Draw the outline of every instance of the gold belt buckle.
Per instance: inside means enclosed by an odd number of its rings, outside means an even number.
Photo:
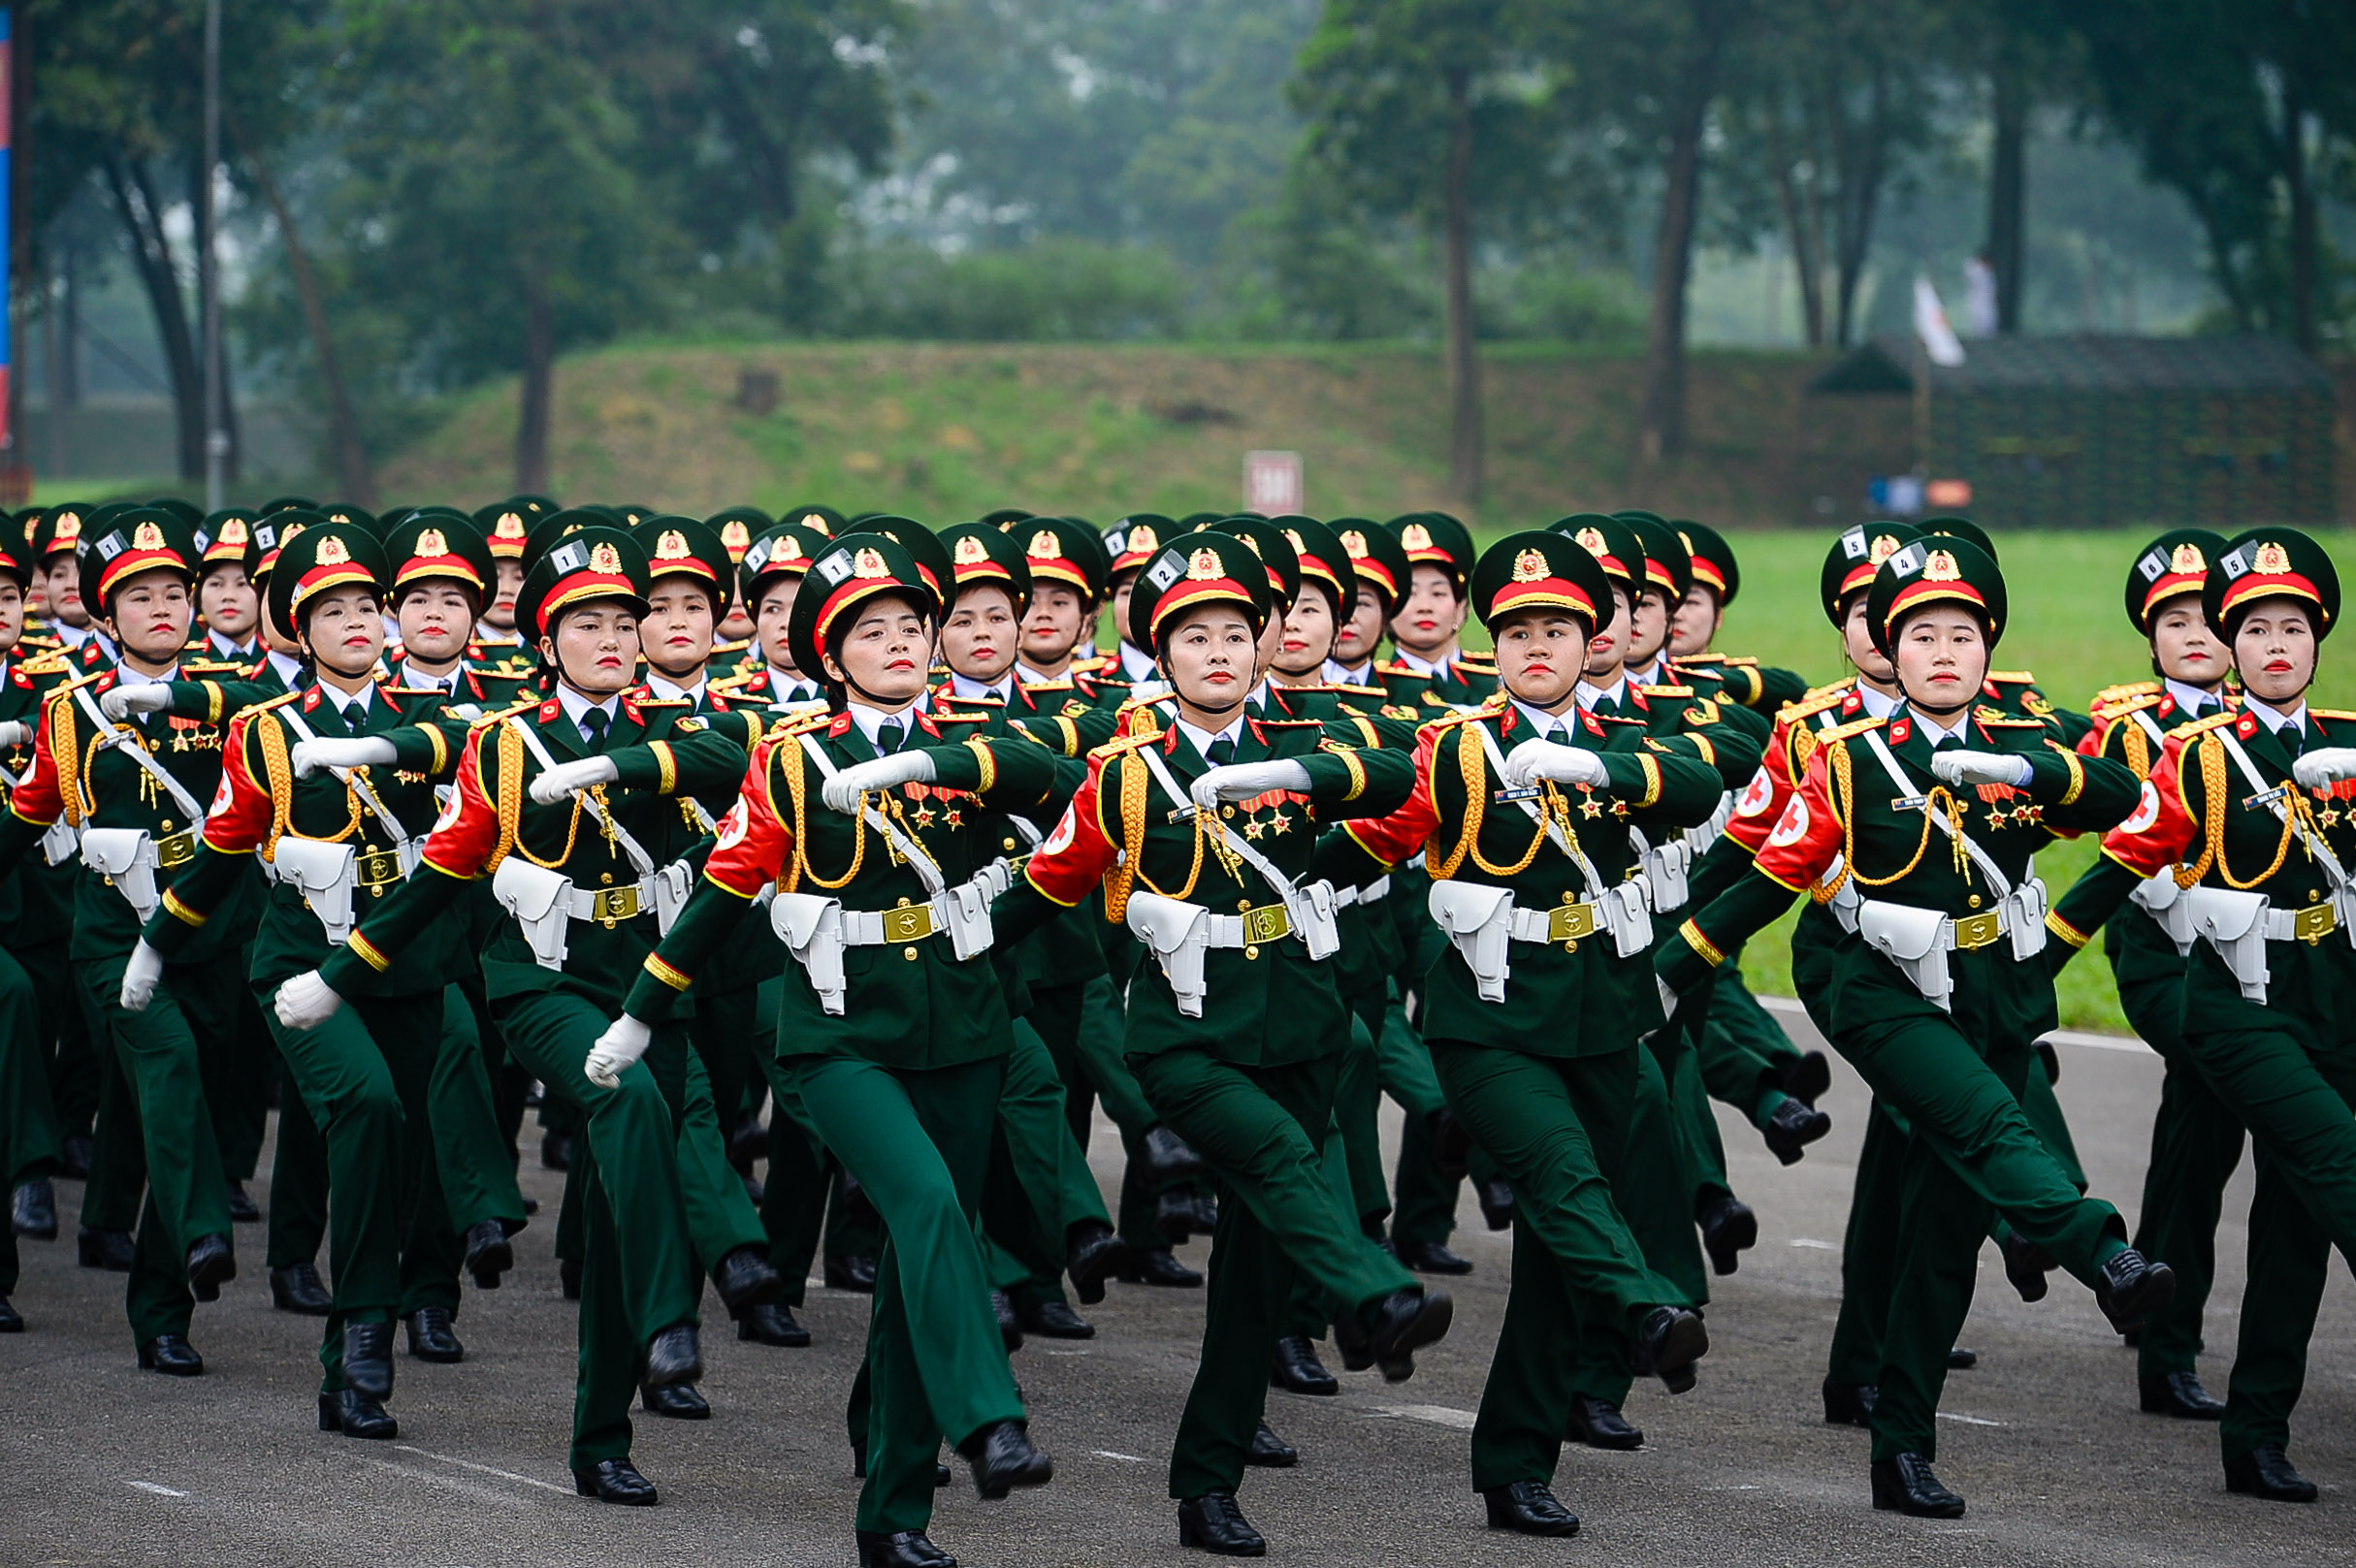
[[[635,917],[640,912],[639,890],[635,885],[597,890],[593,897],[592,917],[610,929],[622,921]]]
[[[2312,944],[2316,943],[2337,929],[2337,915],[2333,905],[2328,902],[2296,911],[2294,920],[2294,938]]]
[[[1289,935],[1292,929],[1287,911],[1282,904],[1248,909],[1242,915],[1246,943],[1256,944],[1271,943]]]
[[[357,885],[365,889],[373,889],[400,880],[402,875],[398,853],[392,851],[374,851],[359,854],[354,861]]]
[[[179,866],[192,859],[195,851],[195,830],[190,829],[156,840],[158,868],[168,869]]]
[[[908,905],[881,912],[885,936],[888,943],[907,944],[931,936],[936,930],[932,909],[928,903]]]
[[[1548,912],[1549,924],[1548,943],[1566,943],[1586,939],[1598,929],[1597,907],[1591,903],[1578,903],[1556,907]]]
[[[1979,914],[1956,918],[1954,922],[1955,945],[1960,950],[1976,949],[1993,944],[2003,935],[2001,912],[1991,911]]]

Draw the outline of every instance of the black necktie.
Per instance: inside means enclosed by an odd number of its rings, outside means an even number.
[[[601,707],[593,707],[584,713],[581,722],[587,741],[588,750],[593,754],[601,753],[605,748],[611,719]]]
[[[876,742],[879,752],[885,754],[895,753],[901,747],[904,734],[901,724],[895,720],[888,720],[880,725]]]
[[[1227,734],[1222,734],[1211,741],[1206,752],[1207,759],[1211,766],[1224,766],[1232,763],[1235,753],[1235,741]]]
[[[356,736],[363,733],[365,726],[365,710],[362,704],[356,701],[340,707],[340,716],[348,733]]]

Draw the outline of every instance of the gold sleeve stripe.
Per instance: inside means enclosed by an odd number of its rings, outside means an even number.
[[[1645,792],[1638,804],[1639,808],[1649,808],[1657,803],[1662,792],[1662,784],[1660,767],[1654,756],[1648,753],[1637,753],[1636,758],[1643,772],[1646,783]]]
[[[678,992],[685,992],[692,982],[692,977],[662,959],[659,954],[649,953],[644,961],[645,972],[663,984]]]
[[[2089,941],[2089,934],[2081,932],[2060,917],[2057,912],[2049,912],[2045,920],[2049,930],[2075,949],[2082,949]]]
[[[1690,918],[1679,927],[1679,935],[1693,950],[1714,968],[1724,963],[1725,954],[1707,939],[1694,920]]]
[[[1063,754],[1068,757],[1076,757],[1081,752],[1076,724],[1069,719],[1057,715],[1053,720],[1063,739]]]
[[[675,756],[669,744],[663,741],[656,741],[649,744],[649,750],[656,757],[659,767],[658,793],[666,796],[673,792],[677,780]]]
[[[365,938],[359,931],[353,931],[347,939],[347,946],[378,974],[389,970],[390,964],[389,958]]]
[[[969,737],[964,743],[974,751],[979,760],[980,777],[975,787],[975,794],[985,794],[993,787],[995,777],[995,759],[989,746],[979,737]]]
[[[181,902],[173,891],[167,890],[163,896],[162,903],[166,912],[181,922],[193,928],[202,928],[210,917]]]
[[[428,724],[424,728],[432,748],[433,757],[431,772],[437,777],[448,770],[449,755],[447,739],[437,725]]]
[[[2057,749],[2068,766],[2070,778],[2069,785],[2060,804],[2067,806],[2074,804],[2081,794],[2084,784],[2084,772],[2082,760],[2076,752],[2065,749]]]
[[[1353,750],[1344,749],[1337,752],[1349,773],[1350,786],[1343,798],[1346,802],[1358,799],[1365,789],[1367,779],[1364,765]]]
[[[222,720],[225,698],[223,689],[219,683],[208,681],[201,683],[208,696],[208,723],[218,724]]]

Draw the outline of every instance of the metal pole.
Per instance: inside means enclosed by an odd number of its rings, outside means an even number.
[[[199,285],[202,321],[207,511],[215,512],[224,506],[224,474],[229,443],[223,425],[222,372],[216,247],[215,176],[220,161],[220,105],[219,100],[221,0],[208,0],[204,50],[204,160],[199,195]]]

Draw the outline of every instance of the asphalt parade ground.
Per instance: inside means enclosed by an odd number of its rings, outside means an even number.
[[[1240,1497],[1276,1562],[1308,1565],[1482,1564],[2219,1564],[2356,1562],[2356,1292],[2335,1264],[2290,1456],[2323,1493],[2306,1509],[2226,1494],[2212,1426],[2138,1414],[2133,1361],[2082,1288],[2058,1273],[2044,1303],[2021,1304],[1988,1247],[1964,1341],[1982,1360],[1949,1381],[1938,1472],[1971,1506],[1960,1522],[1915,1521],[1870,1511],[1864,1432],[1823,1425],[1818,1391],[1839,1289],[1839,1246],[1866,1100],[1859,1080],[1835,1059],[1831,1136],[1782,1169],[1748,1127],[1720,1110],[1736,1186],[1760,1216],[1761,1238],[1707,1310],[1714,1347],[1687,1396],[1639,1384],[1628,1413],[1649,1441],[1635,1454],[1566,1448],[1554,1488],[1585,1521],[1577,1540],[1531,1540],[1487,1531],[1468,1479],[1467,1446],[1505,1293],[1508,1241],[1485,1231],[1468,1193],[1456,1244],[1477,1270],[1455,1281],[1456,1328],[1402,1386],[1346,1373],[1338,1398],[1270,1394],[1270,1423],[1303,1454],[1298,1469],[1252,1472]],[[317,1322],[271,1309],[259,1225],[240,1228],[241,1277],[193,1323],[208,1373],[188,1383],[138,1371],[121,1306],[122,1277],[74,1266],[79,1184],[59,1183],[62,1240],[23,1243],[25,1335],[0,1338],[0,1562],[11,1564],[405,1565],[849,1564],[855,1493],[841,1414],[862,1345],[868,1299],[814,1286],[802,1314],[817,1342],[798,1352],[740,1343],[707,1294],[705,1424],[638,1419],[635,1461],[662,1490],[661,1507],[629,1511],[574,1497],[565,1463],[576,1340],[550,1251],[563,1177],[537,1168],[533,1140],[523,1176],[542,1214],[518,1240],[518,1268],[495,1294],[468,1290],[458,1325],[468,1358],[454,1367],[397,1358],[398,1440],[371,1444],[314,1430]],[[1038,1440],[1057,1461],[1053,1485],[993,1505],[977,1503],[961,1464],[936,1511],[932,1538],[967,1565],[1170,1564],[1206,1559],[1178,1548],[1164,1461],[1196,1358],[1202,1293],[1113,1285],[1089,1343],[1032,1340],[1015,1359]],[[2140,1045],[2063,1043],[2061,1097],[2095,1191],[2134,1214],[2162,1072]],[[2227,1197],[2204,1379],[2222,1396],[2230,1366],[2251,1182],[2246,1158]],[[1100,1180],[1116,1182],[1117,1143],[1102,1125],[1094,1146]],[[1209,1246],[1197,1239],[1180,1256],[1199,1268]]]

